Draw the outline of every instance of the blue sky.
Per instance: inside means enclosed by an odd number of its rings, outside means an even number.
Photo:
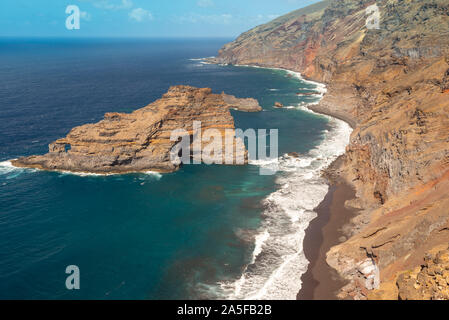
[[[234,37],[255,26],[269,21],[278,16],[319,1],[315,0],[164,0],[24,0],[0,0],[0,36],[43,37],[51,36],[64,37],[213,37]],[[67,16],[65,10],[68,5],[77,5],[81,12],[80,30],[66,30],[65,23]]]

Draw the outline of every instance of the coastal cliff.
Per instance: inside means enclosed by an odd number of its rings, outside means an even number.
[[[300,72],[306,78],[325,83],[329,90],[318,106],[312,106],[313,110],[343,119],[355,127],[344,157],[332,169],[332,175],[351,184],[356,189],[356,198],[346,203],[348,207],[359,209],[359,213],[344,229],[346,240],[330,249],[326,262],[350,282],[339,293],[339,298],[368,299],[435,299],[447,297],[449,282],[446,270],[435,278],[427,257],[438,249],[443,257],[449,243],[449,84],[449,7],[446,0],[409,1],[395,0],[366,1],[335,0],[321,2],[289,14],[246,32],[233,42],[224,46],[213,62],[227,64],[240,64],[283,68]],[[377,3],[380,13],[380,29],[367,29],[366,7]],[[435,264],[443,259],[433,258]]]
[[[213,129],[220,133],[223,141],[212,141],[203,145],[201,151],[208,147],[214,150],[210,145],[217,142],[221,148],[228,134],[235,152],[232,156],[232,164],[239,164],[237,160],[242,159],[247,162],[247,152],[242,140],[235,136],[234,120],[229,109],[234,109],[247,112],[256,112],[262,110],[257,101],[251,98],[241,99],[225,94],[213,94],[210,88],[196,88],[188,86],[174,86],[160,99],[148,105],[129,114],[121,113],[106,113],[103,121],[93,124],[87,124],[72,129],[66,137],[51,143],[47,154],[20,158],[12,161],[13,166],[43,169],[104,174],[148,171],[169,172],[176,171],[182,164],[171,160],[170,154],[172,150],[179,141],[171,139],[171,135],[174,130],[183,130],[191,139],[196,133],[193,126],[195,121],[201,121],[200,129],[203,133],[208,129]],[[210,156],[215,159],[213,154],[202,152],[200,161],[205,161],[205,157]],[[215,155],[225,157],[225,154]],[[221,159],[224,164],[227,159]]]

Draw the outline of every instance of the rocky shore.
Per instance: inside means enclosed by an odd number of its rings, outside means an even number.
[[[449,196],[447,192],[449,185],[449,8],[446,0],[413,1],[381,0],[375,2],[381,14],[380,29],[368,29],[366,10],[374,1],[329,0],[321,2],[289,14],[242,34],[239,38],[223,47],[214,61],[220,63],[282,68],[300,72],[305,78],[325,83],[329,90],[320,103],[312,109],[345,120],[354,128],[350,143],[342,160],[333,171],[334,178],[351,185],[356,191],[356,199],[346,201],[346,206],[358,209],[358,214],[342,229],[347,240],[330,248],[326,255],[326,262],[348,281],[339,291],[338,297],[344,299],[443,299],[449,283],[444,283],[444,273],[436,277],[432,267],[426,267],[428,254],[449,244]],[[416,290],[407,290],[411,284]]]
[[[223,138],[221,148],[225,142],[225,135],[231,135],[230,140],[236,152],[232,156],[233,164],[238,164],[237,159],[243,159],[247,162],[247,152],[241,139],[235,137],[234,126],[234,120],[229,109],[233,109],[246,112],[257,112],[262,110],[257,101],[251,98],[240,99],[224,93],[220,94],[213,94],[210,88],[196,88],[188,86],[174,86],[160,99],[148,105],[129,114],[121,113],[106,113],[103,121],[93,124],[87,124],[72,129],[67,136],[50,144],[48,154],[24,157],[11,161],[14,166],[52,170],[104,174],[151,171],[164,172],[176,171],[183,164],[172,161],[169,153],[178,142],[171,139],[171,135],[174,130],[183,130],[191,137],[195,134],[193,126],[194,121],[201,121],[200,129],[203,133],[208,129],[218,130]],[[228,163],[223,153],[222,163]],[[202,149],[206,148],[210,144],[203,144]],[[221,143],[213,140],[211,143]]]

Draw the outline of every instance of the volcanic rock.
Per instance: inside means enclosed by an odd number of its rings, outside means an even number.
[[[76,172],[98,173],[102,174],[149,171],[170,172],[177,170],[182,163],[175,163],[170,156],[170,152],[178,142],[170,140],[173,130],[184,130],[190,137],[195,134],[193,125],[194,121],[201,121],[201,132],[209,129],[216,129],[222,134],[223,140],[218,142],[212,141],[221,145],[225,140],[225,136],[229,135],[236,154],[231,154],[231,164],[239,164],[237,159],[244,159],[243,163],[247,163],[247,152],[240,138],[235,138],[234,121],[229,110],[231,108],[243,111],[257,111],[262,110],[255,99],[241,99],[225,94],[213,94],[210,88],[196,88],[188,86],[174,86],[160,99],[148,105],[129,114],[121,113],[106,113],[103,120],[93,124],[88,124],[73,128],[67,136],[49,144],[49,150],[47,154],[20,158],[11,162],[13,166]],[[207,144],[201,146],[205,148]]]
[[[274,107],[277,108],[282,108],[285,106],[283,104],[279,102],[275,102]]]

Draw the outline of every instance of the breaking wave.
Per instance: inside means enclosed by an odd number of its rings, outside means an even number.
[[[4,161],[0,162],[0,176],[4,176],[5,179],[12,179],[17,177],[26,171],[33,172],[37,171],[37,169],[32,169],[22,168],[16,167],[12,165],[11,160],[6,160],[8,161]]]
[[[279,167],[280,173],[276,182],[279,186],[278,190],[269,195],[263,202],[265,209],[263,213],[263,221],[256,239],[252,262],[247,266],[240,279],[234,282],[224,282],[220,284],[228,299],[294,299],[301,288],[301,275],[306,272],[309,263],[303,252],[303,241],[307,227],[316,216],[314,210],[324,198],[328,191],[328,185],[321,175],[322,170],[329,166],[337,157],[344,153],[351,131],[349,125],[340,120],[329,118],[332,129],[326,133],[323,142],[317,147],[306,154],[296,158],[285,155],[279,159]]]
[[[14,178],[18,176],[24,172],[35,172],[42,171],[38,169],[26,168],[22,168],[16,167],[12,165],[11,160],[0,162],[0,175],[6,175],[6,179],[10,179]],[[76,172],[61,170],[56,170],[61,176],[68,175],[73,175],[83,177],[97,177],[114,176],[118,176],[123,174],[117,173],[110,173],[104,174],[84,172]],[[158,180],[162,179],[162,174],[158,172],[152,171],[138,173]]]
[[[276,300],[295,299],[302,286],[301,277],[307,270],[309,262],[306,258],[303,251],[303,242],[306,230],[310,223],[317,215],[314,210],[324,198],[328,191],[328,186],[321,174],[323,169],[327,168],[332,162],[345,152],[352,130],[346,122],[327,116],[321,115],[327,118],[331,129],[324,132],[322,143],[315,148],[297,158],[286,155],[280,157],[278,163],[279,172],[276,182],[278,189],[263,200],[264,210],[262,214],[262,224],[255,238],[255,247],[251,261],[245,268],[240,278],[234,281],[224,281],[219,284],[226,299],[272,299]],[[326,93],[325,85],[310,81],[304,80],[299,73],[281,69],[301,80],[314,84],[321,97]],[[306,103],[301,103],[293,108],[314,113],[308,109]],[[273,163],[255,162],[249,164],[269,167]]]

